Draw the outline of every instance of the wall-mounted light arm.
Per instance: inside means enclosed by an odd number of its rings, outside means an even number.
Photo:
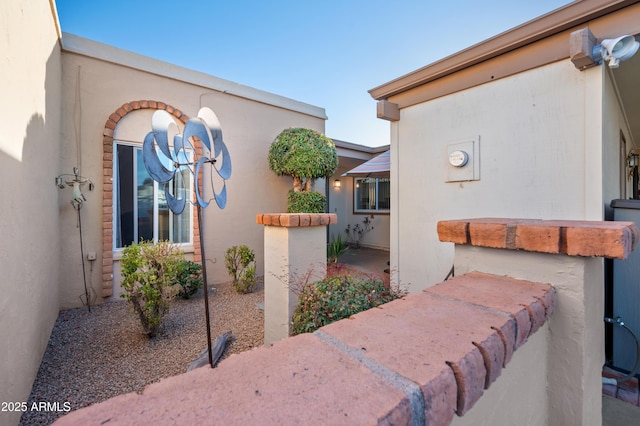
[[[614,39],[605,39],[598,45],[594,46],[592,54],[595,61],[598,62],[602,60],[608,62],[610,68],[618,68],[620,61],[624,61],[632,57],[637,52],[640,47],[640,43],[636,41],[634,37],[630,35],[625,35]]]
[[[587,27],[571,33],[570,40],[570,58],[576,68],[583,70],[607,62],[610,68],[615,68],[619,67],[619,63],[630,58],[637,52],[640,47],[640,43],[636,41],[634,37],[630,35],[626,35],[611,39],[604,39],[598,44],[596,38]]]

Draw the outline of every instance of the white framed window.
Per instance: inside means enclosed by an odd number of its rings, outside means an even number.
[[[359,213],[390,212],[390,178],[376,178],[368,177],[366,178],[354,178],[354,212]]]
[[[117,141],[114,145],[113,192],[113,243],[116,250],[141,241],[152,241],[167,240],[179,244],[193,244],[193,217],[192,204],[188,202],[183,212],[179,215],[174,214],[168,207],[165,194],[164,185],[156,183],[148,173],[142,160],[142,146]],[[190,200],[193,186],[190,170],[184,170],[168,183],[170,192],[175,197]],[[177,162],[185,163],[192,159],[192,153],[187,152],[183,154],[190,158],[181,159]],[[172,160],[164,159],[165,166],[170,167]]]

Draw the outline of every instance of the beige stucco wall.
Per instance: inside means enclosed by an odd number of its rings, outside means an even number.
[[[319,281],[326,277],[326,245],[325,240],[326,226],[283,227],[277,226],[264,226],[265,261],[264,292],[264,345],[270,345],[289,336],[292,317],[298,303],[298,295],[307,283]]]
[[[58,165],[60,121],[59,102],[61,90],[60,75],[60,52],[57,33],[57,20],[47,1],[12,0],[0,2],[0,80],[2,130],[0,137],[0,214],[0,228],[0,324],[0,402],[21,402],[27,400],[52,328],[58,312],[58,244],[59,240],[58,217],[58,192],[53,180],[60,170]],[[0,425],[18,424],[21,412],[4,412],[0,413]]]
[[[97,252],[98,257],[92,270],[88,272],[90,285],[99,296],[102,284],[102,133],[108,116],[125,103],[147,99],[167,103],[193,118],[202,106],[210,107],[218,116],[233,165],[233,174],[227,185],[228,200],[226,209],[220,211],[213,202],[205,211],[204,226],[209,282],[213,284],[229,280],[224,264],[224,251],[232,245],[245,244],[256,251],[258,275],[263,274],[263,228],[254,222],[257,213],[286,211],[286,199],[291,180],[287,177],[278,177],[268,169],[267,155],[270,144],[283,129],[290,127],[308,127],[324,132],[325,110],[225,81],[83,39],[69,36],[69,46],[73,46],[73,51],[63,51],[63,96],[62,110],[64,115],[62,168],[68,171],[80,161],[82,173],[96,183],[94,192],[85,192],[88,200],[82,210],[83,218],[85,251]],[[82,273],[77,242],[79,236],[72,209],[65,209],[61,214],[62,232],[60,248],[62,252],[61,303],[63,307],[78,306],[78,293],[82,291]],[[136,131],[126,130],[127,137],[140,142],[150,129],[150,123]],[[78,161],[75,125],[80,142],[81,157]],[[113,279],[120,280],[116,266]],[[220,86],[226,93],[211,88]],[[319,184],[317,190],[324,191]]]
[[[630,133],[628,120],[636,120],[638,117],[627,117],[621,103],[618,91],[612,75],[612,70],[607,67],[603,67],[605,77],[603,91],[603,113],[605,114],[602,121],[603,129],[603,166],[604,170],[610,170],[615,172],[606,174],[606,178],[603,183],[603,197],[604,201],[620,198],[629,198],[632,194],[632,182],[628,177],[628,169],[621,170],[619,147],[622,132],[626,141],[626,149],[627,153],[634,147],[634,142],[638,145],[638,141],[632,140]],[[619,179],[617,179],[618,173],[625,173],[627,177],[626,180],[626,188],[622,188]],[[623,197],[622,192],[627,189]]]
[[[525,345],[519,348],[514,354],[507,367],[502,370],[498,378],[471,409],[462,417],[455,416],[451,425],[456,426],[537,425],[548,425],[547,377],[548,363],[547,357],[548,349],[549,328],[546,324],[530,337]]]
[[[438,242],[435,226],[439,220],[466,217],[519,217],[549,219],[576,219],[603,220],[604,206],[617,197],[618,167],[612,168],[602,160],[611,156],[618,158],[618,125],[602,130],[609,114],[619,114],[609,92],[603,91],[604,67],[596,67],[582,72],[577,70],[568,59],[400,110],[402,119],[391,124],[392,186],[392,221],[390,226],[392,267],[398,271],[398,280],[416,292],[423,285],[431,285],[443,279],[452,267],[453,246]],[[475,181],[447,183],[447,145],[472,139],[479,141],[480,179]],[[615,133],[614,143],[603,145],[604,132],[608,138]]]
[[[538,353],[535,363],[513,368],[511,362],[496,383],[498,391],[493,392],[493,386],[481,400],[478,411],[489,416],[503,416],[505,412],[490,413],[491,407],[510,407],[508,415],[523,413],[524,419],[535,414],[535,407],[545,407],[546,422],[517,421],[524,424],[575,425],[601,425],[601,370],[605,360],[604,347],[604,298],[602,283],[604,261],[600,258],[588,258],[510,250],[504,250],[458,245],[455,249],[455,265],[456,275],[476,271],[508,276],[513,278],[552,284],[556,288],[557,298],[555,310],[547,326],[536,332],[544,335],[533,337],[547,340],[531,346],[527,343],[523,348],[525,356],[530,351]],[[517,384],[513,380],[524,373],[518,368],[525,368],[527,375],[526,383]],[[478,424],[513,424],[507,420]],[[468,414],[477,418],[474,407]],[[508,383],[499,383],[506,376]],[[503,386],[510,387],[510,392],[506,391]],[[519,355],[519,350],[514,357],[514,362]]]

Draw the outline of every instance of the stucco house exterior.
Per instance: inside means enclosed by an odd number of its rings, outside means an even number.
[[[395,278],[414,292],[445,279],[452,266],[453,244],[439,242],[435,224],[444,218],[481,217],[504,217],[550,219],[605,220],[611,200],[630,197],[632,191],[626,159],[629,152],[640,147],[640,53],[619,64],[619,69],[592,61],[585,67],[580,61],[592,52],[575,38],[591,32],[592,44],[624,35],[638,36],[640,32],[640,4],[636,1],[585,0],[574,2],[490,39],[370,90],[371,96],[378,101],[378,117],[391,121],[391,200],[390,233],[391,265],[397,272]],[[456,152],[467,152],[466,165],[456,168]]]
[[[141,215],[149,206],[142,206],[143,166],[141,159],[141,143],[149,129],[152,114],[159,108],[169,112],[180,127],[188,117],[193,117],[201,107],[209,107],[218,117],[235,172],[227,183],[228,204],[222,211],[213,205],[204,210],[205,246],[213,283],[228,279],[224,267],[224,251],[232,245],[245,244],[255,250],[258,260],[262,258],[262,238],[253,226],[255,214],[261,211],[283,211],[286,207],[286,194],[291,182],[269,171],[266,159],[269,146],[278,133],[289,127],[305,127],[324,132],[325,113],[323,109],[148,58],[68,34],[62,34],[62,112],[62,144],[61,171],[68,172],[81,161],[81,174],[96,183],[94,191],[83,190],[87,199],[83,208],[86,250],[98,252],[92,283],[101,282],[98,297],[117,296],[120,273],[118,262],[122,247],[132,240],[162,234],[163,218],[159,216],[146,234],[142,230]],[[64,261],[69,265],[60,277],[63,283],[76,282],[79,271],[74,263],[79,266],[76,225],[71,206],[66,203],[67,194],[60,194],[62,236],[61,248]],[[125,189],[135,173],[139,201],[136,207],[139,227],[137,234],[127,236],[124,197]],[[187,229],[182,239],[184,251],[199,260],[197,223],[192,212],[172,219],[185,221]],[[78,306],[74,302],[78,289],[62,285],[60,299],[63,307]],[[256,187],[257,183],[270,189],[266,192]],[[155,205],[161,202],[157,188]]]
[[[137,177],[137,169],[121,166],[126,155],[134,165],[138,147],[148,130],[151,114],[158,109],[169,112],[180,126],[203,106],[216,112],[235,168],[228,184],[229,204],[223,211],[213,206],[206,210],[204,237],[213,281],[226,279],[222,258],[225,248],[244,243],[256,250],[259,270],[263,247],[261,227],[255,225],[256,213],[284,211],[290,180],[269,172],[266,160],[269,144],[284,127],[308,127],[324,132],[326,116],[324,109],[169,64],[61,32],[54,0],[47,2],[13,0],[0,3],[0,40],[3,131],[0,135],[0,211],[2,215],[0,247],[0,341],[4,342],[0,354],[0,401],[26,401],[59,309],[83,305],[83,263],[94,303],[117,296],[119,243],[122,239],[116,184],[126,175]],[[341,168],[325,183],[316,184],[329,193],[329,212],[337,213],[340,221],[328,231],[334,234],[372,214],[376,231],[369,234],[364,245],[390,250],[393,279],[415,292],[443,280],[453,263],[453,244],[439,242],[436,227],[438,220],[474,217],[526,217],[540,219],[605,220],[610,200],[631,196],[625,155],[640,146],[639,95],[640,53],[611,70],[606,63],[583,66],[571,37],[587,28],[596,40],[640,33],[640,2],[585,0],[573,3],[442,60],[370,90],[372,97],[378,101],[378,117],[391,121],[391,146],[370,149],[337,140]],[[390,149],[389,206],[377,206],[378,211],[355,211],[355,179],[342,174]],[[54,178],[75,168],[94,184],[82,188],[87,199],[81,210],[84,252],[80,253],[78,215],[70,203],[71,189],[57,189]],[[185,250],[197,260],[199,232],[191,215],[183,242]],[[467,154],[464,167],[455,166],[459,150]],[[21,413],[11,413],[6,422],[16,423]],[[602,261],[591,273],[605,275]],[[256,190],[256,182],[269,187],[269,191]]]
[[[337,213],[338,223],[329,226],[329,240],[340,235],[345,238],[345,230],[349,224],[352,228],[357,224],[362,227],[365,217],[369,220],[373,229],[365,234],[360,242],[361,246],[382,250],[389,251],[390,219],[389,186],[389,172],[379,176],[360,175],[356,176],[347,175],[349,171],[383,153],[389,149],[388,145],[377,147],[368,147],[334,139],[339,157],[339,163],[338,170],[328,180],[326,189],[328,196],[328,213]],[[371,199],[379,199],[378,203],[363,203],[364,191],[373,193]],[[360,185],[363,179],[369,182]]]
[[[39,2],[12,0],[0,4],[0,49],[1,54],[0,84],[3,131],[0,137],[0,212],[2,216],[0,247],[0,322],[0,352],[0,401],[26,401],[59,310],[86,305],[85,276],[91,304],[118,298],[120,276],[119,259],[122,247],[130,240],[172,237],[190,257],[200,262],[199,233],[194,210],[176,218],[168,213],[159,190],[145,178],[140,156],[140,146],[149,129],[153,113],[161,109],[170,114],[179,129],[204,106],[213,110],[219,119],[234,171],[227,184],[228,206],[222,211],[213,204],[204,210],[205,242],[210,284],[229,280],[224,264],[224,251],[232,245],[245,244],[256,251],[257,271],[263,271],[263,231],[255,222],[256,213],[285,211],[290,178],[279,177],[268,169],[267,155],[270,144],[281,131],[290,127],[304,127],[324,132],[327,115],[322,108],[61,32],[54,0]],[[79,213],[71,204],[72,188],[60,183],[74,174],[74,169],[87,181],[80,188],[86,198]],[[345,143],[353,149],[340,148],[340,161],[357,165],[375,154],[367,148]],[[2,413],[1,424],[17,423],[21,413]],[[320,181],[316,188],[324,193],[325,181]],[[132,205],[131,193],[138,193]]]

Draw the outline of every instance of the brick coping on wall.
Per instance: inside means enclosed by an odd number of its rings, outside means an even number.
[[[149,385],[142,394],[131,393],[73,412],[57,421],[61,425],[138,424],[386,424],[449,424],[455,414],[464,415],[499,376],[514,354],[550,317],[556,306],[556,291],[552,285],[475,272],[470,272],[411,295],[326,326],[312,334],[304,334],[229,357],[215,369],[203,368]],[[533,229],[525,227],[532,221],[511,219],[471,219],[440,222],[438,228],[441,240],[492,247],[523,249],[534,247],[537,251],[586,254],[596,252],[612,257],[628,255],[638,238],[638,230],[633,223],[535,221]],[[572,233],[579,230],[591,241],[578,243]],[[557,235],[557,249],[547,241]],[[545,240],[542,246],[527,244]]]
[[[267,226],[288,227],[300,227],[323,226],[333,224],[337,224],[337,215],[333,213],[265,213],[265,214],[256,214],[256,223]]]
[[[466,245],[506,249],[513,249],[574,256],[597,257],[624,259],[632,252],[640,237],[639,231],[633,222],[615,222],[523,219],[480,218],[476,219],[448,220],[438,222],[437,228],[440,241]]]

